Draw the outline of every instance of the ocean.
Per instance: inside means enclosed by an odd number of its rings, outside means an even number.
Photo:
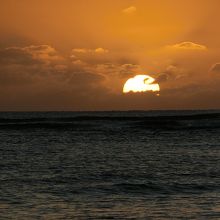
[[[0,112],[0,219],[140,219],[220,219],[220,111],[149,111],[75,112]]]

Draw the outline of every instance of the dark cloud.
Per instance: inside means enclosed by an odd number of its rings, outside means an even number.
[[[125,64],[109,63],[106,63],[102,64],[98,64],[96,67],[96,71],[108,77],[116,77],[119,79],[128,78],[138,74],[141,74],[142,71],[140,65],[132,64],[129,63]]]
[[[58,54],[55,49],[47,45],[42,45],[38,46],[30,45],[32,46],[22,47],[10,47],[3,49],[0,50],[0,63],[4,65],[15,64],[25,65],[44,64],[48,64],[52,62],[57,62],[63,58],[58,55]]]
[[[158,74],[157,78],[156,76],[156,80],[158,83],[162,83],[168,81],[177,80],[179,78],[183,77],[185,74],[184,70],[181,68],[175,65],[169,65],[162,73]]]
[[[25,47],[11,47],[0,51],[0,86],[6,92],[9,88],[13,91],[17,91],[17,100],[25,100],[30,104],[31,97],[35,99],[36,103],[42,101],[48,97],[47,101],[53,102],[50,96],[56,95],[58,103],[62,100],[70,100],[64,96],[68,96],[86,103],[85,94],[96,96],[98,93],[103,94],[99,89],[103,90],[102,83],[105,79],[104,75],[98,73],[96,67],[88,64],[74,63],[67,57],[65,58],[58,53],[55,49],[47,45],[33,45]],[[13,92],[8,94],[8,98],[15,99]],[[97,53],[104,53],[100,48]]]
[[[40,63],[39,60],[37,60],[33,59],[32,54],[31,54],[24,50],[20,48],[16,47],[10,47],[12,48],[8,48],[0,50],[0,64],[9,64],[7,65],[16,64],[20,64],[29,65],[38,64]]]
[[[119,77],[127,77],[132,76],[138,74],[140,74],[140,67],[139,65],[127,63],[128,64],[124,64],[120,66]]]
[[[220,72],[220,63],[217,63],[215,64],[211,67],[211,72]]]
[[[167,73],[163,73],[159,74],[160,75],[156,78],[156,82],[159,83],[166,82],[168,80],[169,76]]]
[[[16,104],[16,109],[29,106],[47,106],[53,109],[57,109],[61,105],[64,109],[71,108],[80,110],[97,109],[125,109],[162,108],[173,106],[176,104],[186,103],[186,98],[194,100],[202,94],[207,93],[207,97],[211,97],[218,89],[217,85],[213,86],[213,82],[203,78],[204,75],[194,74],[195,71],[203,68],[199,66],[194,69],[190,68],[182,62],[182,59],[172,60],[159,68],[158,74],[153,75],[157,83],[160,83],[161,91],[160,97],[156,97],[154,93],[122,95],[122,90],[123,86],[127,79],[139,74],[146,74],[154,71],[144,71],[142,67],[131,55],[127,56],[101,48],[93,49],[77,49],[71,52],[70,56],[65,53],[62,54],[54,48],[49,45],[32,45],[23,47],[10,47],[0,50],[0,101],[6,106],[12,106]],[[213,68],[216,72],[220,64],[216,63]],[[208,89],[212,87],[212,91]],[[169,100],[172,99],[173,103]]]

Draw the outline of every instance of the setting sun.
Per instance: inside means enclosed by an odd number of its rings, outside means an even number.
[[[152,83],[156,80],[155,79],[147,75],[136,75],[135,77],[128,79],[124,85],[123,89],[123,93],[134,92],[139,92],[154,91],[152,92],[160,91],[160,89],[159,84],[155,83]]]

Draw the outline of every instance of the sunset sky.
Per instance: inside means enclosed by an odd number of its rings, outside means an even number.
[[[212,109],[220,108],[220,30],[219,26],[220,16],[219,10],[220,6],[220,0],[187,0],[181,1],[169,0],[29,0],[0,0],[0,110],[25,110],[29,111],[46,110],[122,110],[181,109]],[[160,87],[160,96],[154,92],[130,93],[123,94],[123,86],[127,80],[139,74],[145,74],[155,78]]]

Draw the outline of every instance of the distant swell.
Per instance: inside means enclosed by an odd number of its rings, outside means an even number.
[[[47,118],[43,117],[23,118],[0,118],[0,129],[20,129],[33,128],[56,129],[82,129],[82,130],[102,128],[103,125],[107,129],[114,126],[118,127],[122,126],[123,128],[132,129],[160,129],[164,130],[181,129],[220,129],[220,113],[213,113],[211,114],[184,115],[166,116],[130,116],[132,117],[124,116],[88,116],[63,117]]]
[[[127,193],[148,194],[148,193],[152,194],[157,193],[167,194],[190,193],[200,193],[206,191],[210,191],[218,189],[218,186],[214,184],[213,185],[195,184],[169,184],[164,184],[160,183],[158,186],[158,184],[150,183],[143,184],[125,183],[120,183],[122,184],[117,184],[113,187],[116,187],[120,192]]]

